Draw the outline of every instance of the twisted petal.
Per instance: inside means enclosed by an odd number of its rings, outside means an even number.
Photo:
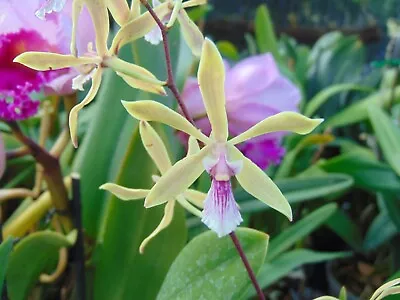
[[[71,51],[72,54],[76,55],[76,36],[78,28],[77,27],[79,16],[82,10],[83,5],[86,5],[93,22],[96,34],[96,50],[100,57],[104,56],[107,52],[107,40],[109,32],[109,20],[107,7],[106,3],[110,1],[106,0],[74,0],[72,10],[72,24]]]
[[[175,202],[176,201],[172,200],[167,203],[164,210],[164,215],[160,223],[154,231],[145,239],[144,239],[139,248],[140,253],[143,254],[145,248],[149,241],[153,238],[161,231],[167,227],[171,222],[173,217]]]
[[[292,220],[292,211],[288,202],[279,189],[274,183],[260,168],[247,158],[234,146],[230,146],[229,149],[231,154],[235,160],[243,160],[243,165],[242,169],[236,176],[236,177],[242,187],[251,195],[283,214],[290,220]]]
[[[184,132],[195,137],[199,140],[207,144],[209,141],[209,139],[197,129],[188,121],[179,114],[165,106],[157,102],[149,100],[144,100],[140,101],[130,102],[121,101],[127,111],[131,115],[137,119],[144,121],[154,121],[163,123],[168,125],[176,129]]]
[[[203,159],[210,151],[210,146],[206,146],[196,154],[186,157],[179,161],[160,178],[150,191],[149,195],[145,198],[145,207],[147,208],[159,205],[175,198],[182,193],[200,176],[204,169],[201,163]]]
[[[129,20],[130,16],[130,10],[128,4],[126,0],[112,0],[107,2],[108,7],[115,21],[121,26],[123,25]]]
[[[131,5],[130,11],[131,19],[135,19],[139,17],[140,15],[140,0],[132,0]]]
[[[192,203],[198,207],[203,208],[204,206],[204,201],[206,198],[207,194],[204,193],[196,190],[191,189],[187,189],[183,194],[185,198],[186,198]]]
[[[149,12],[147,12],[129,22],[120,29],[114,38],[110,50],[111,53],[114,53],[124,45],[137,39],[142,37],[152,30],[157,25],[152,17]],[[153,9],[154,11],[161,20],[170,12],[169,5],[169,1],[167,1]]]
[[[154,162],[161,173],[162,174],[166,173],[172,166],[167,150],[159,135],[157,133],[147,122],[141,120],[139,130],[140,128],[140,133],[143,144],[146,150]]]
[[[98,68],[93,75],[92,81],[92,85],[89,91],[84,99],[79,103],[72,108],[69,115],[69,123],[71,139],[73,144],[75,148],[78,146],[77,135],[78,113],[84,106],[88,104],[93,100],[97,93],[99,89],[101,83],[101,79],[103,70],[102,68]]]
[[[212,129],[212,134],[215,140],[225,142],[228,136],[228,124],[225,106],[225,94],[224,90],[225,72],[224,65],[220,54],[219,53],[217,48],[210,40],[206,39],[203,46],[198,73],[198,79],[203,100]]]
[[[40,71],[54,70],[87,64],[97,64],[102,61],[97,57],[76,57],[72,55],[65,55],[53,53],[43,52],[26,52],[19,55],[12,61],[20,63],[32,69]]]
[[[289,131],[294,132],[300,134],[307,134],[316,128],[324,119],[311,119],[304,116],[298,113],[292,112],[283,112],[267,118],[253,126],[249,129],[241,134],[230,140],[229,142],[234,145],[255,137],[268,133],[279,131]]]
[[[117,197],[122,200],[127,200],[125,201],[143,199],[148,195],[149,191],[150,190],[144,189],[133,189],[124,187],[116,184],[110,183],[105,183],[98,188],[105,190],[106,190],[110,192]]]
[[[156,94],[164,96],[168,95],[167,94],[165,90],[161,85],[149,83],[135,78],[124,74],[119,72],[116,72],[118,76],[119,76],[129,85],[134,88],[139,89]]]
[[[182,0],[174,0],[174,4],[173,9],[171,15],[167,24],[167,27],[172,27],[175,22],[178,15],[181,10],[182,6]]]
[[[204,38],[202,33],[194,22],[189,17],[184,9],[181,9],[177,17],[179,22],[181,26],[181,31],[184,38],[187,44],[192,51],[193,55],[200,57],[203,44]]]
[[[183,8],[187,8],[195,6],[202,5],[207,3],[207,0],[191,0],[183,2]]]

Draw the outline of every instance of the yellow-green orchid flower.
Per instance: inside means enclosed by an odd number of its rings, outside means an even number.
[[[91,45],[88,45],[88,51],[82,55],[78,56],[44,52],[25,52],[15,58],[14,61],[36,70],[42,71],[59,69],[72,67],[77,69],[80,74],[73,79],[73,89],[83,90],[83,86],[87,81],[91,80],[92,84],[90,89],[85,98],[78,104],[74,106],[69,115],[69,122],[71,138],[75,147],[77,147],[77,130],[78,112],[93,100],[99,89],[104,68],[110,67],[132,87],[159,94],[166,95],[163,85],[165,85],[165,81],[160,81],[149,71],[137,65],[123,61],[117,57],[115,52],[108,50],[107,46],[108,28],[108,16],[106,2],[105,0],[74,0],[74,14],[79,13],[82,8],[83,2],[87,5],[92,17],[96,30],[96,52],[92,49]]]
[[[228,141],[228,123],[225,105],[224,87],[225,73],[222,59],[216,47],[210,40],[206,39],[203,46],[198,73],[198,79],[204,103],[212,129],[212,134],[208,138],[178,113],[155,101],[145,101],[127,102],[123,101],[123,105],[132,116],[140,120],[162,122],[203,142],[205,146],[197,153],[186,157],[178,162],[161,177],[153,187],[145,199],[145,207],[151,207],[164,203],[185,191],[201,174],[205,170],[210,174],[212,181],[211,186],[204,204],[204,209],[202,213],[202,221],[220,237],[229,234],[243,221],[233,195],[230,180],[232,176],[236,177],[240,185],[251,195],[292,219],[291,207],[279,189],[265,173],[237,149],[235,145],[257,136],[276,131],[289,131],[301,134],[307,134],[323,121],[322,119],[310,119],[300,114],[292,112],[283,112],[267,118],[232,139]]]
[[[171,223],[173,217],[175,202],[177,201],[186,209],[195,215],[201,217],[201,212],[190,203],[192,203],[198,207],[203,208],[203,202],[206,197],[206,194],[188,188],[186,191],[172,198],[166,204],[163,217],[160,223],[157,227],[141,244],[139,248],[140,253],[143,253],[144,249],[148,242]],[[160,137],[154,129],[146,122],[142,121],[140,124],[140,133],[143,144],[148,153],[156,165],[161,174],[164,175],[172,166],[167,150]],[[136,200],[145,198],[149,194],[150,190],[144,189],[134,189],[128,188],[112,183],[106,183],[99,188],[109,191],[122,200]],[[191,155],[200,151],[197,141],[194,139],[189,139],[189,146],[188,155]],[[159,176],[153,176],[153,179],[156,183],[159,179]],[[186,199],[190,201],[189,203]]]
[[[168,0],[161,4],[158,0],[153,1],[154,7],[154,11],[161,21],[162,20],[166,24],[168,28],[174,24],[175,20],[179,21],[182,34],[186,42],[191,49],[194,55],[200,56],[202,45],[204,41],[204,38],[201,32],[196,25],[187,14],[185,10],[187,8],[204,4],[208,1],[204,0],[191,0],[183,2],[180,0]],[[111,51],[116,51],[126,44],[142,37],[154,30],[154,35],[146,37],[151,43],[155,44],[162,40],[161,33],[155,21],[149,12],[145,12],[140,16],[125,24],[119,31],[115,37],[111,46]]]

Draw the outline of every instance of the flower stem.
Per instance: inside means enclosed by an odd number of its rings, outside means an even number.
[[[11,129],[15,137],[29,149],[31,154],[39,164],[41,164],[44,170],[44,177],[46,181],[48,189],[51,195],[51,198],[57,211],[64,215],[59,215],[59,219],[63,227],[63,231],[69,232],[72,228],[72,222],[69,216],[69,204],[67,191],[63,181],[60,165],[58,159],[53,156],[33,140],[23,134],[18,124],[14,121],[6,122]]]
[[[168,36],[168,29],[156,14],[152,8],[149,4],[147,0],[140,0],[143,5],[144,5],[155,21],[160,29],[162,34],[164,50],[166,62],[167,74],[168,77],[167,82],[167,86],[175,97],[184,117],[191,123],[195,126],[195,124],[187,109],[187,108],[182,99],[175,82],[172,69],[171,59],[169,47]],[[230,236],[242,260],[250,278],[257,292],[258,296],[260,300],[265,300],[265,297],[258,283],[254,273],[241,246],[240,242],[233,231]]]
[[[265,297],[258,283],[255,275],[250,265],[238,239],[235,233],[236,232],[232,232],[229,234],[232,240],[232,241],[236,248],[240,256],[249,276],[253,285],[256,290],[259,299],[261,300],[265,300]]]
[[[146,8],[153,18],[157,24],[161,31],[166,62],[167,74],[167,86],[175,97],[184,117],[191,123],[194,125],[194,121],[190,115],[188,110],[182,99],[177,87],[173,74],[170,51],[169,48],[168,34],[168,29],[156,14],[152,8],[149,4],[147,0],[140,0],[141,2]]]

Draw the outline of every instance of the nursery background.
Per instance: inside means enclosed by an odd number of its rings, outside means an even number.
[[[240,1],[236,0],[145,1],[103,0],[0,0],[0,233],[0,297],[7,299],[317,299],[399,299],[400,247],[400,0],[339,0],[335,1],[299,0]],[[227,119],[225,140],[218,139],[223,118]],[[257,134],[250,132],[265,121],[269,127]],[[203,158],[209,146],[214,152]],[[250,163],[253,171],[244,173]],[[185,162],[198,160],[197,166]]]

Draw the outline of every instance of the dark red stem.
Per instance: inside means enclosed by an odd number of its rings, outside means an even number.
[[[235,233],[236,232],[232,232],[229,234],[232,240],[232,241],[236,248],[241,258],[249,276],[260,300],[265,300],[265,297],[259,285],[255,275],[250,265],[238,239]]]
[[[172,68],[170,52],[169,47],[168,35],[167,33],[168,29],[159,18],[154,11],[147,1],[148,0],[141,0],[141,3],[144,5],[155,21],[160,29],[162,34],[164,50],[166,62],[167,74],[168,78],[167,79],[167,86],[173,94],[176,99],[181,110],[186,119],[194,125],[194,121],[190,115],[188,110],[182,99],[175,82],[173,73]]]

